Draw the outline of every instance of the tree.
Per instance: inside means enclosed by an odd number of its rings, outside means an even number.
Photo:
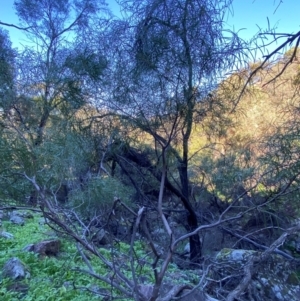
[[[113,30],[119,34],[113,50],[114,74],[111,80],[111,97],[108,105],[125,121],[141,131],[151,136],[158,152],[156,167],[148,161],[147,167],[159,181],[165,168],[166,170],[165,187],[180,199],[188,213],[188,231],[194,231],[198,226],[197,217],[189,196],[189,178],[188,171],[191,155],[189,147],[192,130],[196,120],[202,120],[208,105],[213,99],[209,95],[216,87],[226,70],[231,69],[236,62],[236,58],[243,47],[241,41],[233,34],[230,39],[223,29],[224,12],[230,7],[231,1],[210,1],[198,2],[186,0],[185,1],[120,1],[121,8],[129,15],[127,19],[113,25]],[[201,256],[201,245],[198,234],[194,234],[190,239],[192,261],[197,262]],[[169,172],[175,165],[177,170],[175,173]]]
[[[105,63],[100,55],[98,61],[92,59],[92,55],[85,47],[85,45],[81,45],[81,51],[79,51],[74,42],[72,47],[68,35],[74,36],[73,40],[88,28],[93,17],[96,16],[99,7],[102,3],[89,0],[81,1],[49,1],[47,0],[36,3],[36,1],[21,1],[15,1],[16,10],[22,24],[30,28],[26,32],[27,37],[32,41],[36,47],[35,49],[27,47],[20,58],[20,64],[19,68],[21,77],[20,83],[19,94],[30,96],[34,98],[39,98],[38,102],[41,110],[41,114],[36,132],[35,143],[38,144],[42,142],[44,129],[49,119],[51,113],[55,110],[60,110],[65,116],[77,109],[86,101],[85,97],[87,92],[82,84],[84,80],[86,81],[91,78],[98,79],[105,65]]]
[[[5,77],[1,78],[1,92],[4,96],[1,100],[2,115],[0,120],[3,124],[2,138],[7,144],[3,151],[10,155],[12,159],[10,168],[3,169],[9,172],[13,179],[21,178],[25,181],[24,175],[38,177],[43,183],[46,171],[55,178],[55,168],[49,170],[49,162],[47,158],[55,155],[54,148],[58,153],[62,148],[62,140],[72,128],[71,124],[77,111],[90,101],[92,91],[102,78],[103,71],[106,67],[106,60],[102,53],[94,53],[95,49],[91,49],[88,44],[84,44],[84,36],[96,23],[99,27],[104,21],[102,13],[106,13],[104,2],[88,0],[78,1],[44,0],[39,2],[32,0],[27,1],[19,0],[14,2],[16,10],[29,42],[19,54],[9,51],[9,45],[1,30],[1,50],[5,60],[1,67],[5,68]],[[59,171],[61,182],[65,176]],[[32,192],[31,198],[36,199],[36,194]],[[66,175],[69,175],[69,171],[65,170]]]

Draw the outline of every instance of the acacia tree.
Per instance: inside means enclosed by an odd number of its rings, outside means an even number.
[[[194,231],[198,226],[197,216],[189,197],[189,161],[192,155],[189,146],[193,125],[202,118],[207,108],[207,104],[213,102],[213,96],[208,94],[215,89],[219,81],[223,78],[225,71],[233,68],[242,49],[241,41],[233,34],[224,31],[223,24],[226,13],[232,1],[167,1],[159,0],[157,1],[119,1],[126,19],[115,23],[113,30],[119,37],[112,42],[114,49],[112,86],[108,105],[125,120],[141,131],[152,136],[154,144],[160,150],[156,167],[149,162],[145,165],[155,176],[159,181],[164,167],[166,170],[165,187],[179,197],[188,213],[188,231]],[[190,236],[191,259],[196,262],[201,257],[201,245],[198,234]],[[175,162],[177,171],[172,173],[167,171],[172,169],[171,161]]]

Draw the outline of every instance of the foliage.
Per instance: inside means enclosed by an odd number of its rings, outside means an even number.
[[[14,96],[13,95],[13,91],[15,72],[15,60],[16,54],[11,45],[8,35],[6,31],[0,28],[0,107],[6,110],[10,97]],[[3,111],[0,116],[0,121],[2,120]]]
[[[81,188],[74,189],[70,194],[69,199],[71,203],[71,206],[75,206],[85,216],[90,217],[101,213],[108,212],[111,208],[115,199],[122,199],[125,203],[129,204],[132,197],[132,189],[129,187],[124,185],[118,180],[114,178],[108,177],[96,177],[89,180],[86,185]]]
[[[15,225],[7,221],[3,221],[3,226],[1,230],[13,234],[14,238],[10,239],[1,237],[0,260],[0,266],[1,268],[10,257],[18,257],[26,266],[31,276],[17,283],[28,285],[28,293],[9,291],[8,289],[13,282],[5,278],[0,279],[1,283],[0,295],[2,300],[19,300],[19,297],[26,301],[35,300],[85,300],[88,298],[91,300],[99,300],[98,296],[88,290],[107,292],[114,288],[104,283],[78,271],[85,268],[85,264],[81,255],[78,251],[73,242],[67,237],[59,235],[50,228],[45,222],[42,215],[25,211],[20,212],[27,212],[27,218],[24,226]],[[125,276],[132,280],[132,271],[130,266],[131,256],[130,258],[131,246],[122,242],[116,242],[108,248],[102,248],[98,250],[109,260],[115,261],[120,267]],[[148,283],[154,281],[151,255],[147,251],[147,247],[143,241],[136,241],[133,246],[134,254],[134,267],[136,277],[147,279]],[[41,241],[47,239],[59,239],[61,242],[61,249],[57,257],[48,257],[40,258],[37,254],[23,250],[27,245]],[[109,275],[111,271],[106,267],[100,259],[89,253],[90,263],[94,267],[94,271],[100,275]],[[176,264],[171,264],[167,277],[171,277],[172,273],[181,273]],[[188,273],[189,277],[185,276],[187,283],[195,277],[194,273]],[[113,290],[114,294],[118,295],[119,293]],[[120,299],[127,300],[125,297]]]
[[[92,300],[98,299],[94,295],[84,290],[87,288],[97,284],[90,280],[87,276],[79,274],[72,270],[74,267],[83,265],[82,261],[78,259],[78,252],[71,241],[61,238],[62,246],[62,251],[58,258],[51,257],[42,259],[38,258],[37,254],[23,250],[27,245],[38,242],[45,239],[56,238],[56,234],[48,226],[44,224],[42,216],[38,214],[33,214],[26,222],[24,226],[16,226],[9,222],[3,222],[2,229],[14,235],[13,239],[0,238],[1,245],[0,252],[0,266],[2,267],[7,260],[12,257],[17,257],[29,268],[30,278],[25,279],[23,283],[29,285],[29,292],[24,296],[20,293],[7,291],[7,287],[12,283],[7,279],[1,279],[1,288],[0,292],[1,300],[19,300],[20,296],[25,301],[36,300],[85,300],[88,298]],[[77,290],[81,291],[79,295]]]

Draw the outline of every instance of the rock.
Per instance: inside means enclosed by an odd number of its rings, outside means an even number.
[[[22,210],[17,210],[19,211],[12,211],[11,216],[13,215],[29,219],[33,218],[33,216],[31,212],[26,211]]]
[[[30,277],[30,275],[25,266],[17,257],[12,257],[14,258],[9,259],[5,264],[2,271],[2,276],[5,277],[9,278],[13,280],[18,280]]]
[[[23,217],[21,217],[17,215],[12,215],[10,218],[10,222],[12,222],[14,224],[18,225],[23,226],[25,222]]]
[[[22,251],[33,252],[34,248],[34,244],[30,244],[26,246],[22,249],[24,250]]]
[[[10,221],[15,224],[23,226],[25,222],[25,218],[33,218],[33,216],[30,212],[24,211],[12,211],[10,215]]]
[[[0,236],[8,239],[13,239],[14,238],[13,234],[10,233],[5,231],[0,231]]]
[[[43,217],[41,217],[38,222],[39,225],[44,225],[48,223],[49,221],[47,218]]]
[[[230,249],[224,248],[226,249],[222,249],[216,256],[216,259],[219,260],[225,260],[237,262],[241,261],[245,261],[250,257],[248,256],[253,255],[257,252],[250,250],[234,249]]]
[[[49,241],[44,241],[34,244],[27,245],[23,250],[32,252],[37,253],[41,256],[43,257],[46,256],[56,256],[58,253],[60,249],[60,241],[58,240],[47,240]]]
[[[151,232],[151,235],[155,241],[159,242],[163,242],[167,240],[168,238],[166,231],[162,228],[159,228],[155,229],[155,230]]]
[[[93,234],[92,239],[93,243],[99,246],[99,245],[101,246],[106,245],[110,243],[110,240],[105,230],[103,229],[96,229],[96,232]]]
[[[175,297],[180,298],[177,300],[184,301],[217,301],[219,300],[209,299],[210,297],[211,296],[204,294],[202,290],[196,289],[192,291],[190,290],[193,288],[188,285],[182,284],[177,284],[168,282],[164,282],[161,287],[160,292],[160,298],[157,300],[171,300]]]
[[[188,242],[185,246],[184,248],[184,252],[185,254],[189,254],[190,252],[190,243]]]

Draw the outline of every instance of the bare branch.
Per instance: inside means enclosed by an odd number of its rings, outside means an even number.
[[[16,25],[7,23],[0,21],[0,25],[7,26],[7,27],[11,27],[21,30],[27,31],[32,28],[32,26],[26,27],[20,27]]]
[[[296,43],[295,49],[292,55],[289,59],[285,64],[282,70],[269,81],[263,85],[267,85],[275,80],[285,71],[289,64],[291,64],[296,55],[296,53],[300,43],[300,31],[296,32],[298,33],[292,34],[286,34],[263,33],[259,35],[271,35],[275,36],[278,35],[282,36],[287,37],[286,41],[281,44],[273,51],[269,54],[265,56],[263,62],[256,68],[251,72],[239,95],[237,100],[232,111],[235,109],[246,89],[248,85],[251,81],[254,76],[261,70],[262,70],[268,61],[277,54],[288,45],[292,45],[295,41]]]
[[[87,274],[108,284],[112,286],[118,290],[126,296],[128,297],[132,297],[132,293],[131,293],[125,289],[120,285],[116,282],[106,277],[100,275],[91,271],[79,268],[75,268],[72,270],[79,272]]]
[[[89,261],[83,251],[78,243],[76,245],[77,249],[85,263],[88,267],[90,271],[90,272],[95,273],[92,266],[91,265]]]
[[[251,256],[249,260],[245,266],[244,267],[244,276],[242,280],[236,288],[231,292],[229,294],[226,299],[226,301],[231,301],[238,300],[240,295],[243,293],[248,286],[252,278],[252,277],[257,270],[259,266],[259,263],[266,260],[270,255],[272,253],[280,246],[283,244],[288,236],[300,230],[300,223],[298,223],[298,224],[286,230],[277,240],[272,243],[272,245],[259,255],[255,255]],[[254,264],[255,262],[256,266],[254,268]]]

